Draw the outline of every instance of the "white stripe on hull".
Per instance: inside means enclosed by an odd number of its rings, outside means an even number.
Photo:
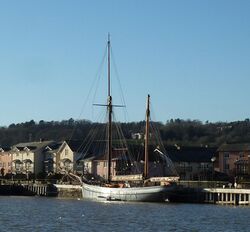
[[[142,187],[120,188],[114,188],[104,187],[86,184],[87,183],[83,183],[82,190],[83,198],[85,199],[89,199],[99,201],[105,201],[109,200],[114,201],[122,201],[155,202],[161,202],[165,201],[167,197],[167,193],[171,191],[175,187],[171,186],[156,186]]]

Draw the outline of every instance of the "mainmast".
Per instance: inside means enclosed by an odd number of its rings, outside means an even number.
[[[145,150],[144,167],[144,178],[147,178],[148,176],[148,152],[149,136],[149,128],[150,112],[150,95],[147,96],[147,100],[146,117],[146,123],[145,140]]]
[[[112,156],[112,100],[110,82],[110,35],[108,35],[108,97],[107,101],[108,115],[108,167],[107,165],[108,173],[108,182],[112,181],[111,180],[111,174],[112,162],[111,164]]]

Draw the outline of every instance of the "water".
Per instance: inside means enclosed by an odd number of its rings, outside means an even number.
[[[52,198],[26,197],[0,197],[0,231],[54,231],[62,232],[83,231],[145,231],[194,231],[249,231],[249,223],[250,207],[241,207],[191,204],[145,203],[101,203],[78,200],[68,200]]]

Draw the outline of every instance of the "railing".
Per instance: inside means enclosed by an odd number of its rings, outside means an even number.
[[[19,173],[26,174],[28,172],[33,172],[34,169],[32,167],[28,168],[21,167],[19,168],[13,168],[12,170],[13,174],[14,172]]]
[[[176,167],[177,172],[179,173],[188,172],[192,172],[193,169],[192,166],[183,167],[179,166],[180,167]]]
[[[229,182],[221,181],[180,181],[179,180],[178,185],[180,185],[191,188],[223,188],[225,186],[229,186]]]
[[[234,185],[231,183],[223,181],[182,181],[184,180],[176,182],[178,184],[177,185],[190,188],[196,188],[200,189],[205,188],[234,188]],[[37,184],[73,184],[71,185],[77,184],[77,183],[65,181],[63,183],[62,180],[54,179],[49,179],[51,180],[45,179],[28,180],[24,179],[8,179],[0,178],[0,185],[4,185],[21,184],[25,185],[26,184],[32,184],[30,183]],[[237,184],[237,189],[250,189],[250,182],[240,182],[238,183]]]
[[[56,179],[46,180],[48,179],[38,179],[34,180],[20,179],[5,179],[1,178],[0,181],[0,185],[7,185],[20,184],[24,185],[33,183],[34,184],[56,184],[61,183],[61,181]]]

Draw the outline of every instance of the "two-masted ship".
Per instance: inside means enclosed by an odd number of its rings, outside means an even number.
[[[105,182],[96,184],[86,180],[82,182],[82,193],[84,199],[89,199],[99,201],[128,201],[151,202],[158,202],[165,201],[168,195],[175,187],[175,182],[180,178],[176,175],[156,177],[156,176],[150,178],[148,175],[148,171],[149,167],[148,163],[149,151],[149,136],[150,105],[150,98],[149,94],[147,98],[146,121],[145,129],[144,156],[144,169],[143,173],[122,175],[117,175],[113,176],[111,171],[112,165],[112,157],[113,153],[112,144],[112,117],[113,107],[115,107],[112,102],[111,90],[110,85],[110,39],[108,39],[107,50],[108,48],[108,90],[107,103],[106,105],[108,113],[107,131],[108,129],[107,148],[107,179]]]

